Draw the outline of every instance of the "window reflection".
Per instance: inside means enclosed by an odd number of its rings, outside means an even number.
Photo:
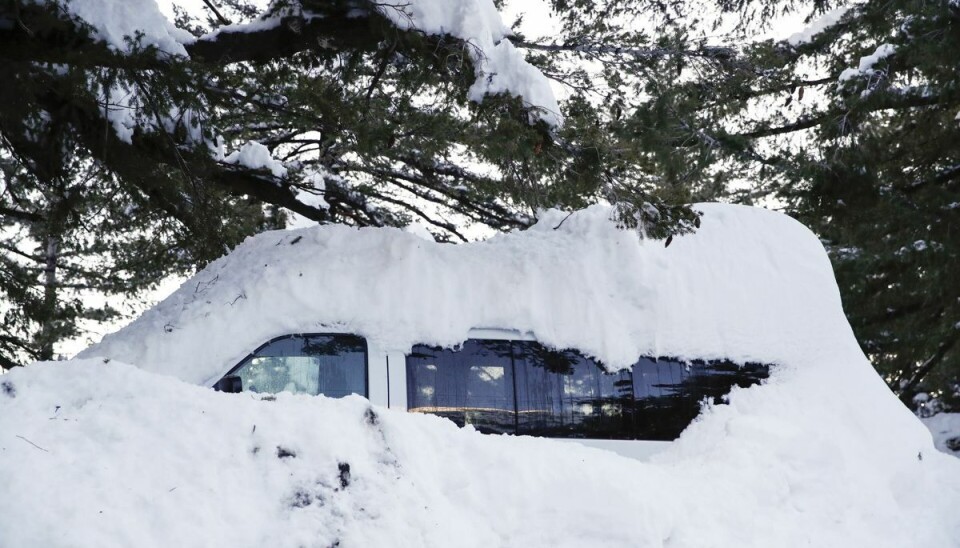
[[[726,361],[685,363],[678,360],[642,358],[630,369],[612,373],[606,372],[600,363],[574,350],[551,350],[536,342],[516,341],[469,340],[458,350],[417,345],[407,359],[408,400],[410,411],[431,413],[447,417],[459,425],[472,424],[480,431],[491,433],[513,433],[553,437],[670,440],[676,439],[697,415],[704,400],[718,402],[735,385],[746,387],[760,382],[769,375],[769,367],[751,363],[743,366]]]
[[[275,340],[263,346],[233,369],[229,375],[240,377],[242,390],[261,393],[273,393],[286,392],[315,395],[321,394],[331,397],[341,397],[351,394],[366,395],[366,343],[363,338],[351,335],[294,335]]]
[[[421,345],[417,345],[406,359],[408,378],[408,405],[410,411],[436,414],[448,418],[461,426],[469,424],[486,433],[514,433],[516,429],[513,372],[509,342],[468,340],[459,351]]]
[[[517,379],[518,433],[553,437],[632,438],[631,381],[630,371],[608,374],[593,360],[573,350],[554,351],[532,342],[516,342],[514,348]]]

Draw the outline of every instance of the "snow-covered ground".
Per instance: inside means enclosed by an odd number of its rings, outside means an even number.
[[[906,433],[903,424],[893,425],[902,448],[873,446],[870,425],[853,432],[843,417],[808,429],[785,383],[769,387],[773,393],[742,391],[730,406],[717,407],[686,433],[672,452],[648,464],[593,449],[538,438],[485,436],[434,417],[372,408],[359,396],[341,400],[280,394],[275,401],[262,401],[250,394],[223,394],[123,365],[91,361],[38,365],[6,375],[0,397],[0,536],[9,547],[209,546],[410,547],[709,546],[837,546],[954,547],[960,533],[957,484],[960,461],[930,450],[918,428]],[[765,396],[784,397],[784,414],[759,413],[770,403]],[[821,410],[811,410],[811,421],[825,419]]]
[[[614,228],[608,209],[598,206],[570,216],[546,211],[537,227],[470,245],[436,244],[399,230],[324,227],[258,235],[200,273],[164,302],[74,362],[33,365],[0,378],[0,546],[415,546],[926,547],[960,547],[960,460],[936,450],[929,431],[889,391],[862,354],[844,317],[828,259],[816,238],[798,223],[773,212],[734,206],[703,205],[703,227],[695,234],[674,239],[670,247]],[[577,347],[617,368],[642,355],[736,359],[774,363],[770,379],[762,385],[732,391],[727,404],[711,406],[666,450],[645,463],[567,442],[523,437],[481,435],[440,418],[374,407],[358,396],[340,400],[283,394],[265,400],[251,393],[225,394],[203,387],[271,336],[326,328],[357,332],[383,348],[407,350],[415,342],[455,344],[476,327],[515,328],[555,347]]]

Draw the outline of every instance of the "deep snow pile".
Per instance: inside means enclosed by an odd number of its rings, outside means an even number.
[[[251,394],[223,394],[118,364],[93,361],[37,365],[5,376],[0,394],[0,533],[4,546],[83,547],[132,546],[409,547],[756,546],[815,546],[948,547],[960,539],[957,482],[960,461],[934,451],[917,421],[880,424],[888,413],[844,415],[842,404],[825,411],[821,397],[801,398],[788,380],[735,394],[732,405],[717,407],[685,433],[672,452],[649,464],[573,444],[535,438],[483,436],[439,418],[371,408],[361,397],[337,400],[280,394],[275,401],[261,401]],[[877,444],[878,439],[896,437],[898,444]]]
[[[250,238],[227,256],[209,265],[164,301],[124,329],[81,354],[85,357],[107,357],[199,384],[211,384],[248,353],[275,336],[335,328],[364,336],[386,350],[406,352],[417,342],[452,346],[466,339],[471,328],[510,328],[534,334],[540,341],[559,348],[575,347],[615,367],[630,366],[639,355],[728,359],[791,365],[863,358],[840,307],[840,299],[830,265],[818,240],[804,227],[785,216],[765,210],[707,203],[701,229],[695,235],[676,238],[668,248],[660,241],[640,241],[634,232],[617,230],[606,207],[596,206],[565,219],[563,212],[547,212],[533,228],[470,244],[437,244],[397,229],[359,229],[336,226],[266,233]]]
[[[924,426],[887,390],[859,349],[842,312],[830,265],[817,239],[798,223],[775,213],[742,207],[707,205],[701,230],[665,246],[613,228],[607,208],[595,207],[567,218],[552,212],[530,230],[468,245],[437,245],[401,231],[328,227],[257,235],[197,275],[169,299],[85,355],[115,358],[37,365],[3,376],[0,403],[0,538],[24,546],[342,546],[819,546],[960,546],[960,461],[936,450]],[[517,328],[557,347],[575,346],[618,367],[642,354],[763,361],[776,364],[768,383],[732,392],[728,404],[708,408],[667,451],[645,463],[565,442],[520,437],[482,436],[436,417],[375,408],[358,397],[341,400],[280,395],[274,402],[190,385],[213,381],[245,353],[276,334],[322,330],[324,323],[365,335],[388,349],[407,350],[413,342],[455,344],[474,327]],[[116,362],[129,360],[158,375]]]

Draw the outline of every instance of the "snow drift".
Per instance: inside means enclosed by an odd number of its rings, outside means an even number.
[[[665,245],[614,229],[607,208],[595,207],[569,217],[550,212],[532,229],[466,245],[435,244],[398,230],[323,227],[255,236],[187,282],[174,295],[73,363],[36,365],[0,378],[0,537],[13,546],[672,546],[960,546],[960,461],[935,450],[929,431],[890,393],[863,356],[844,317],[828,260],[815,236],[795,222],[776,213],[734,206],[705,205],[702,230]],[[331,325],[372,338],[385,348],[407,350],[412,343],[456,344],[475,327],[512,328],[533,333],[544,344],[582,349],[613,367],[626,366],[641,354],[760,361],[775,364],[768,383],[731,392],[728,404],[708,407],[670,448],[646,463],[556,440],[479,434],[434,417],[372,407],[363,399],[216,393],[205,387],[253,348],[277,334],[320,330]]]
[[[864,359],[841,310],[839,293],[823,248],[806,228],[785,216],[760,209],[704,204],[702,228],[694,235],[677,238],[668,248],[660,241],[640,241],[635,233],[618,230],[609,219],[610,209],[599,205],[565,219],[561,212],[548,212],[534,228],[463,245],[432,243],[398,229],[359,229],[337,226],[265,233],[249,239],[230,254],[206,267],[168,298],[127,327],[80,355],[87,357],[107,357],[199,384],[211,384],[257,346],[278,335],[336,329],[364,336],[386,351],[407,352],[416,342],[449,346],[467,339],[470,328],[499,328],[531,333],[542,342],[558,348],[577,348],[613,367],[628,367],[643,355],[764,362],[786,366]]]

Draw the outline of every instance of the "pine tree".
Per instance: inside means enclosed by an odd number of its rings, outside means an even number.
[[[955,282],[960,274],[960,77],[957,61],[960,50],[960,4],[952,2],[897,2],[864,4],[851,9],[840,22],[847,32],[830,32],[849,44],[846,57],[835,57],[835,67],[848,66],[841,72],[816,135],[819,151],[794,157],[797,173],[780,192],[793,206],[798,215],[821,235],[831,253],[847,311],[859,340],[877,369],[907,404],[923,414],[960,407],[960,286]]]
[[[960,286],[953,281],[960,275],[960,218],[960,5],[955,0],[870,2],[847,5],[837,2],[719,2],[714,5],[673,2],[662,3],[656,32],[626,33],[606,21],[658,12],[645,2],[572,3],[558,0],[553,4],[578,6],[565,21],[567,33],[547,49],[575,56],[589,55],[602,64],[613,111],[606,126],[611,140],[642,143],[640,147],[620,146],[634,156],[628,160],[667,185],[697,196],[723,196],[739,202],[774,204],[794,215],[820,235],[833,260],[846,311],[865,352],[894,391],[911,407],[960,408]],[[799,11],[808,13],[809,30],[779,41],[758,38],[775,15]],[[726,35],[710,35],[729,20],[737,22]]]
[[[573,101],[568,123],[559,126],[548,121],[562,113],[547,112],[508,90],[471,101],[481,61],[476,44],[447,34],[429,34],[405,23],[406,4],[360,0],[277,0],[262,14],[239,1],[224,2],[205,23],[181,16],[177,23],[198,37],[183,44],[184,54],[173,53],[148,39],[149,32],[129,34],[124,45],[105,42],[93,23],[72,12],[69,0],[39,2],[17,0],[0,14],[0,114],[5,182],[0,199],[6,261],[4,366],[53,355],[51,343],[76,333],[76,320],[110,312],[88,310],[64,291],[71,288],[134,294],[168,272],[181,272],[220,255],[245,235],[283,224],[290,213],[320,223],[338,222],[359,226],[403,226],[415,219],[430,225],[438,240],[466,240],[461,226],[475,222],[500,230],[526,227],[543,206],[579,207],[602,199],[618,203],[621,223],[659,237],[692,229],[698,215],[684,204],[668,203],[611,149],[593,104]],[[95,270],[128,272],[97,284],[70,278],[71,269]],[[228,19],[257,23],[237,28]],[[260,163],[243,161],[243,155],[262,157]]]
[[[0,92],[0,119],[6,187],[0,198],[0,218],[8,231],[7,248],[31,255],[14,260],[31,284],[3,280],[10,304],[42,286],[43,238],[60,188],[90,169],[99,173],[70,218],[95,218],[116,241],[117,255],[132,257],[133,235],[156,231],[155,252],[144,257],[142,279],[204,263],[257,229],[283,226],[288,215],[360,226],[402,226],[415,219],[428,224],[437,239],[464,240],[463,225],[477,223],[499,230],[526,227],[542,206],[580,207],[603,199],[621,205],[623,222],[659,237],[696,228],[697,216],[685,203],[719,198],[782,207],[820,234],[835,264],[846,311],[864,350],[890,385],[912,406],[929,393],[940,406],[960,406],[959,294],[951,282],[956,266],[960,129],[957,58],[960,47],[960,8],[955,0],[870,2],[845,6],[833,1],[550,0],[560,28],[548,38],[512,34],[506,39],[566,92],[560,127],[544,123],[541,111],[508,91],[479,102],[467,98],[478,73],[474,45],[453,36],[422,33],[384,15],[388,3],[363,0],[276,0],[264,15],[239,0],[215,2],[207,22],[181,16],[177,25],[201,37],[179,58],[132,40],[126,51],[109,47],[58,3],[17,2],[0,16]],[[262,145],[286,168],[284,173],[230,163],[211,149],[235,150]],[[761,38],[772,20],[789,13],[807,13],[811,31],[779,41]],[[226,24],[259,18],[263,24],[240,31]],[[29,177],[30,202],[15,192]],[[10,319],[23,312],[16,305],[5,312]],[[35,318],[28,332],[43,332]]]

